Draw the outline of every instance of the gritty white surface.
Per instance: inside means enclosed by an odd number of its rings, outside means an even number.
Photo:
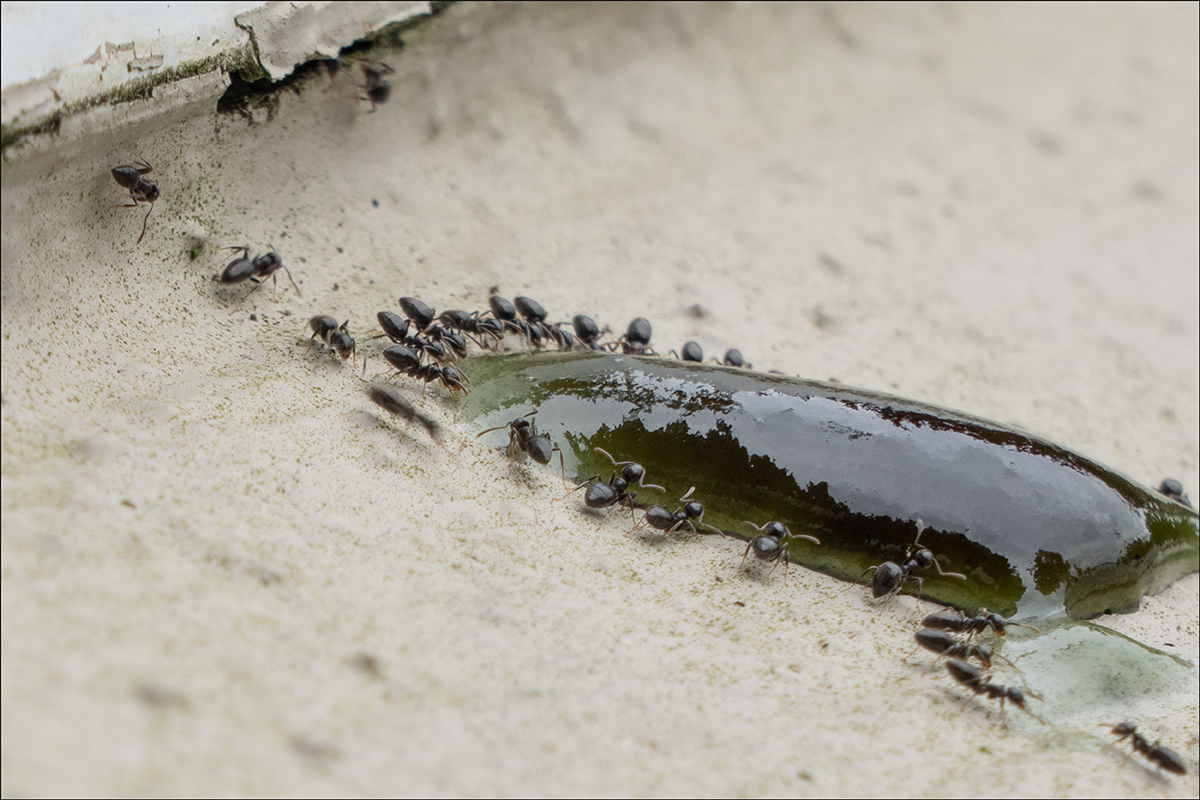
[[[555,474],[510,467],[498,452],[454,426],[443,448],[379,415],[352,369],[303,350],[303,322],[316,312],[347,318],[358,335],[403,293],[440,307],[483,307],[490,287],[539,299],[557,320],[586,312],[617,328],[644,314],[662,350],[695,338],[712,354],[737,345],[756,366],[898,393],[1030,429],[1153,485],[1169,474],[1198,489],[1198,59],[1197,6],[796,6],[610,7],[461,5],[452,8],[394,59],[391,102],[368,116],[345,72],[336,87],[283,95],[275,118],[204,115],[118,131],[65,162],[49,148],[14,153],[3,168],[2,763],[2,794],[540,794],[1197,796],[1198,585],[1194,574],[1111,626],[1191,661],[1188,691],[1153,693],[1136,707],[1097,704],[1042,725],[1023,713],[999,718],[909,653],[918,609],[909,598],[875,609],[859,590],[798,568],[788,581],[737,573],[736,542],[643,541],[616,514],[601,524],[564,500]],[[277,247],[305,292],[262,290],[231,312],[245,291],[211,282],[230,257],[217,246]],[[1184,756],[1190,776],[1167,779],[1109,747],[1096,722],[1135,720]],[[141,212],[123,208],[108,168],[145,156],[163,192],[140,247]]]

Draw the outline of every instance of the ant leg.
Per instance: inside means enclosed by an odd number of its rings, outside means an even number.
[[[918,605],[918,612],[922,608],[920,595],[923,590],[923,579],[916,575],[910,576],[910,580],[917,582],[917,590],[915,594]],[[893,592],[889,593],[889,597],[900,593],[904,585],[905,581],[900,581],[895,588]]]
[[[553,451],[557,451],[560,457],[560,471],[564,488],[567,484],[565,478],[565,466],[562,451],[557,445],[553,447]]]
[[[153,208],[153,203],[150,203],[150,207],[147,212],[144,218],[143,223],[143,227],[140,236],[135,244],[140,244],[140,243],[144,237],[146,230],[148,218]]]
[[[256,285],[247,294],[231,307],[230,314],[234,313],[261,285],[262,281],[260,279],[251,277],[250,281]],[[310,344],[309,349],[311,349],[311,344],[316,335],[314,332],[313,337],[310,337]],[[306,355],[308,351],[306,348]]]
[[[878,570],[879,566],[875,565],[868,568],[846,587],[841,591],[848,591],[858,585],[859,583],[866,575],[874,570]]]
[[[744,552],[742,561],[739,566],[739,573],[743,570],[746,559],[750,551],[753,546],[753,540],[747,546]]]
[[[520,452],[520,448],[516,429],[511,423],[509,426],[510,433],[508,445],[506,449],[506,454],[510,461],[516,461]]]
[[[699,537],[701,535],[689,519],[684,519],[672,526],[672,527],[668,533],[674,531],[682,525],[686,524],[691,531]],[[707,546],[703,543],[702,539],[697,539],[697,541],[703,548],[707,549]]]
[[[288,276],[289,280],[292,284],[297,293],[298,297],[302,298],[302,294],[292,276],[289,269],[287,267],[283,267]]]
[[[784,564],[783,577],[784,585],[787,586],[787,577],[790,560],[786,550],[781,550],[778,558],[776,558],[775,563],[767,574],[768,578],[778,567],[781,560]]]

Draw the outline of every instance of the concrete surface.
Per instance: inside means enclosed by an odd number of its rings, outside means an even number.
[[[797,568],[788,580],[739,572],[736,542],[646,541],[616,514],[602,522],[581,513],[551,472],[513,467],[431,399],[423,406],[452,427],[443,446],[380,415],[353,369],[304,348],[306,319],[320,312],[347,319],[358,336],[403,293],[442,307],[484,307],[489,288],[537,297],[557,320],[585,312],[617,328],[644,314],[662,350],[695,338],[712,354],[737,345],[754,365],[898,393],[1030,429],[1153,485],[1168,474],[1199,487],[1198,7],[902,5],[541,6],[453,5],[392,58],[391,102],[368,115],[348,71],[245,118],[196,103],[156,117],[152,100],[57,147],[53,139],[8,152],[3,166],[1,787],[3,794],[405,794],[1197,796],[1198,576],[1193,575],[1109,625],[1191,664],[1110,701],[1055,708],[1050,686],[1038,720],[971,698],[910,650],[919,608],[907,597],[877,608],[857,589]],[[276,246],[304,291],[246,292],[212,283],[236,245]],[[1181,754],[1191,774],[1165,777],[1108,745],[1099,724],[1128,718]],[[109,168],[145,157],[162,191],[140,246],[141,210],[125,209]]]

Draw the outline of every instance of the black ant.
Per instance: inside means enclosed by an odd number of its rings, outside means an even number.
[[[424,415],[402,397],[398,391],[389,386],[375,385],[368,390],[368,395],[372,401],[392,414],[410,421],[414,421],[420,423],[434,440],[440,440],[441,430],[437,421]]]
[[[988,681],[980,670],[960,659],[951,658],[946,661],[946,669],[952,677],[961,684],[976,694],[985,694],[991,699],[1000,699],[1001,714],[1003,714],[1005,700],[1024,710],[1029,711],[1026,707],[1025,695],[1020,689],[1011,686],[1007,687]]]
[[[718,361],[714,356],[712,361],[729,367],[742,368],[750,368],[752,365],[745,362],[743,357],[740,351],[734,348],[731,348],[726,351],[722,360]]]
[[[889,597],[899,593],[905,583],[916,581],[918,596],[923,586],[923,579],[913,574],[918,569],[936,566],[939,576],[959,578],[966,581],[966,576],[958,573],[943,572],[938,562],[930,550],[919,546],[919,538],[926,527],[922,520],[917,520],[917,533],[913,543],[908,549],[903,566],[890,561],[870,567],[859,576],[860,579],[868,573],[874,571],[872,583],[872,594],[874,598]]]
[[[614,350],[619,346],[625,355],[644,355],[655,356],[659,355],[648,345],[652,334],[652,325],[646,318],[638,317],[631,321],[625,334],[620,337],[615,343],[611,343],[610,348]]]
[[[703,362],[703,349],[696,341],[687,341],[680,352],[677,357],[681,360],[687,362],[694,362],[698,363]],[[669,354],[675,357],[676,353],[672,350]]]
[[[384,350],[382,354],[386,361],[399,372],[424,381],[423,391],[427,392],[428,383],[436,380],[441,382],[450,391],[461,391],[466,395],[468,390],[462,385],[464,381],[469,382],[465,374],[452,365],[422,364],[416,353],[408,347],[396,345]]]
[[[390,74],[394,71],[386,65],[372,62],[361,62],[360,66],[366,82],[361,88],[365,92],[366,96],[359,99],[371,101],[372,107],[370,113],[374,113],[377,106],[385,104],[390,96],[391,88],[390,83],[383,79],[383,75]]]
[[[383,332],[382,336],[386,337],[396,344],[405,346],[440,363],[444,363],[448,356],[446,349],[441,343],[409,335],[410,320],[402,318],[393,312],[387,311],[377,312],[377,320]]]
[[[235,284],[250,280],[256,285],[246,296],[253,293],[269,277],[273,282],[272,301],[276,300],[277,271],[283,268],[297,293],[298,297],[302,295],[296,283],[279,255],[273,251],[250,259],[248,246],[237,246],[222,249],[241,251],[242,255],[228,264],[217,279],[222,284]]]
[[[510,460],[517,460],[523,451],[536,462],[542,465],[548,465],[554,451],[560,454],[560,468],[563,474],[563,482],[566,483],[562,452],[558,446],[552,444],[548,436],[539,434],[532,418],[539,412],[536,410],[507,424],[485,430],[478,434],[477,439],[485,434],[507,427],[509,431],[509,443],[506,451]]]
[[[998,614],[981,607],[977,616],[968,618],[960,611],[953,609],[944,609],[928,616],[922,622],[923,628],[957,632],[965,632],[972,636],[989,628],[998,636],[1006,636],[1006,626],[1024,627],[1039,633],[1038,629],[1028,625],[1008,621]]]
[[[559,350],[575,350],[576,339],[572,333],[562,328],[560,324],[553,326],[543,326],[549,337],[555,340],[556,345]]]
[[[944,657],[956,658],[964,660],[974,658],[985,668],[991,668],[993,652],[988,645],[959,642],[947,633],[943,631],[928,628],[924,628],[915,633],[915,639],[918,645],[932,652],[937,653],[939,658]]]
[[[1165,496],[1180,503],[1189,508],[1194,508],[1188,497],[1184,492],[1184,488],[1181,482],[1177,479],[1167,478],[1162,481],[1158,487],[1158,491]]]
[[[531,346],[541,347],[543,338],[553,339],[558,349],[563,350],[573,349],[574,340],[570,333],[562,330],[556,326],[551,326],[544,324],[548,313],[538,302],[529,297],[519,296],[514,298],[513,302],[517,311],[524,317],[524,331],[527,339]]]
[[[398,303],[418,333],[423,332],[433,321],[435,317],[433,309],[415,297],[400,297]]]
[[[496,319],[480,318],[477,312],[469,313],[459,310],[444,311],[437,320],[448,328],[470,335],[479,346],[484,349],[490,349],[484,341],[490,341],[498,345],[503,335],[503,327]]]
[[[399,302],[402,309],[408,316],[407,322],[411,324],[419,335],[424,335],[433,341],[443,343],[443,349],[449,348],[458,357],[466,356],[466,340],[454,333],[434,324],[435,314],[434,310],[418,299],[413,297],[400,297]]]
[[[572,323],[577,339],[586,347],[594,350],[599,349],[597,341],[602,334],[601,330],[597,324],[591,317],[584,315],[574,315]]]
[[[528,338],[527,331],[528,325],[518,318],[517,310],[513,303],[504,298],[497,295],[490,295],[489,304],[493,316],[506,332],[511,332],[519,334],[524,338]]]
[[[436,327],[427,332],[434,340],[444,344],[454,355],[456,359],[461,359],[466,357],[468,351],[467,344],[467,339],[459,332],[434,326]]]
[[[715,527],[703,522],[704,508],[700,502],[688,499],[696,489],[692,486],[680,499],[682,506],[672,513],[666,507],[658,505],[646,509],[642,524],[635,526],[635,530],[643,524],[647,524],[651,527],[669,534],[686,525],[688,529],[695,533],[700,533],[694,525],[700,525],[724,536],[724,532]]]
[[[1130,746],[1134,751],[1139,752],[1162,769],[1172,773],[1182,775],[1186,774],[1186,768],[1181,757],[1172,750],[1160,745],[1161,740],[1157,740],[1152,744],[1137,732],[1134,724],[1126,722],[1115,725],[1102,722],[1101,727],[1109,727],[1112,733],[1117,736],[1117,742],[1128,738]]]
[[[651,484],[644,484],[645,470],[639,463],[631,461],[618,462],[604,449],[597,447],[593,450],[602,454],[611,461],[614,467],[622,467],[620,473],[614,472],[607,483],[600,483],[598,474],[576,485],[567,495],[587,485],[584,501],[587,506],[594,509],[602,509],[621,504],[629,505],[633,520],[633,498],[637,493],[628,490],[635,486],[641,489],[653,489],[665,492],[665,487]]]
[[[321,338],[330,351],[338,356],[344,361],[356,357],[356,346],[355,341],[348,333],[348,319],[339,326],[334,317],[324,315],[313,316],[309,322],[308,327],[314,332],[310,338],[309,350],[311,349],[312,341],[317,338]],[[364,373],[366,364],[364,359]]]
[[[812,536],[792,534],[783,522],[771,521],[758,526],[748,520],[742,523],[754,528],[761,533],[747,544],[739,570],[743,569],[747,556],[753,552],[757,559],[773,564],[768,576],[776,569],[781,559],[784,565],[784,579],[785,585],[790,558],[788,553],[787,542],[794,539],[804,539],[819,545],[819,540]]]
[[[121,187],[128,190],[132,204],[124,204],[112,207],[137,207],[141,201],[151,204],[144,218],[142,232],[135,244],[140,244],[146,231],[147,221],[155,202],[160,196],[160,191],[155,182],[143,176],[153,171],[151,165],[143,160],[139,160],[133,165],[124,165],[111,169],[112,176]]]

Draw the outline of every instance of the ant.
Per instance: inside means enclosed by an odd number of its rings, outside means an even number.
[[[1184,492],[1184,488],[1181,482],[1177,479],[1167,478],[1162,481],[1158,487],[1158,491],[1165,496],[1180,503],[1189,508],[1194,508],[1188,497]]]
[[[544,323],[548,313],[538,302],[529,297],[519,296],[513,300],[516,309],[525,319],[524,323],[526,336],[530,344],[535,347],[540,347],[543,337],[553,339],[559,350],[568,350],[573,348],[574,342],[572,335],[556,326],[549,326]]]
[[[591,317],[584,315],[575,315],[572,321],[572,325],[575,331],[575,335],[581,344],[588,348],[595,350],[600,348],[597,341],[602,334],[601,330],[597,324]]]
[[[386,361],[399,372],[424,381],[423,392],[427,392],[427,384],[438,379],[448,390],[468,393],[463,385],[464,381],[469,382],[465,374],[452,365],[421,364],[418,356],[408,347],[397,345],[385,349],[382,354]]]
[[[1005,701],[1010,702],[1023,710],[1029,711],[1026,707],[1025,695],[1020,689],[1011,686],[1007,687],[986,680],[984,675],[976,668],[965,661],[951,657],[946,663],[947,670],[952,677],[961,684],[976,694],[985,694],[991,699],[999,699],[1002,716]],[[1041,721],[1037,715],[1033,715]]]
[[[680,498],[680,502],[685,504],[672,513],[666,507],[657,505],[651,507],[646,510],[642,524],[647,524],[651,527],[669,534],[685,525],[693,532],[700,534],[694,525],[698,524],[724,536],[724,532],[715,527],[703,522],[704,508],[700,502],[688,499],[695,490],[694,485]],[[642,526],[638,525],[635,530]]]
[[[745,362],[743,357],[740,351],[734,348],[731,348],[726,351],[722,360],[718,361],[714,356],[712,361],[725,366],[739,368],[750,368],[752,365]]]
[[[148,202],[150,206],[143,221],[143,228],[136,244],[140,244],[144,237],[149,216],[155,202],[160,196],[160,191],[155,182],[143,176],[153,171],[151,165],[143,160],[137,160],[134,165],[124,165],[111,169],[112,176],[121,187],[128,190],[129,196],[133,203],[118,205],[112,207],[138,207],[140,202]]]
[[[435,316],[433,309],[415,297],[401,297],[398,302],[404,312],[419,334],[432,324]]]
[[[469,313],[459,310],[451,310],[442,313],[437,320],[448,328],[470,335],[477,344],[485,350],[490,349],[484,340],[485,337],[498,345],[503,335],[503,327],[496,319],[480,319],[478,312]]]
[[[602,509],[621,504],[628,505],[631,511],[631,520],[634,520],[633,507],[633,498],[636,493],[629,491],[629,487],[636,486],[642,489],[654,489],[660,491],[666,491],[664,487],[651,484],[644,484],[645,470],[639,463],[631,461],[618,462],[604,449],[597,447],[593,450],[604,455],[616,467],[622,467],[621,473],[614,472],[607,483],[600,483],[598,474],[576,485],[567,495],[587,485],[584,501],[589,508]]]
[[[523,321],[518,319],[516,307],[507,299],[494,294],[489,297],[489,305],[493,316],[506,332],[514,332],[528,339],[527,326]]]
[[[804,539],[819,545],[819,540],[812,536],[792,534],[783,522],[771,521],[758,526],[748,520],[742,523],[754,528],[762,534],[749,541],[738,571],[743,568],[747,557],[753,551],[757,559],[773,563],[768,575],[776,569],[781,559],[784,564],[784,578],[785,586],[790,559],[786,542],[792,539]]]
[[[361,88],[367,94],[359,100],[369,100],[373,106],[369,113],[374,113],[377,106],[385,104],[390,96],[391,88],[390,83],[383,79],[384,75],[393,73],[392,69],[386,65],[372,62],[361,62],[360,66],[366,82]]]
[[[873,570],[872,593],[874,598],[887,598],[899,593],[905,583],[916,581],[918,596],[923,586],[923,579],[913,574],[918,569],[926,568],[932,565],[937,568],[939,576],[952,577],[966,580],[966,576],[958,573],[943,572],[932,552],[926,548],[918,546],[920,536],[926,527],[922,520],[918,519],[916,537],[906,553],[906,561],[902,566],[890,561],[870,567],[859,576],[860,579]]]
[[[444,363],[448,357],[445,347],[440,343],[408,335],[410,320],[402,318],[393,312],[387,311],[377,312],[377,320],[383,332],[382,336],[386,337],[396,344],[405,346],[440,363]]]
[[[485,430],[478,434],[477,439],[486,434],[507,427],[509,431],[509,443],[506,451],[509,458],[516,461],[522,451],[536,462],[542,465],[548,465],[554,451],[559,453],[564,486],[566,483],[562,452],[558,446],[552,444],[548,436],[539,434],[532,418],[539,412],[536,410],[507,424]]]
[[[687,341],[678,355],[673,349],[669,353],[672,357],[676,357],[685,362],[694,362],[698,363],[703,362],[703,349],[696,341]]]
[[[391,387],[382,385],[374,385],[367,392],[372,401],[392,414],[408,420],[420,423],[434,440],[441,440],[441,430],[437,421],[424,415],[402,397],[398,391]]]
[[[356,347],[355,340],[347,333],[348,319],[339,326],[335,318],[325,315],[320,315],[312,317],[307,326],[314,332],[310,338],[309,350],[313,341],[319,336],[330,351],[338,356],[344,361],[356,357]],[[366,365],[364,358],[364,373]]]
[[[1041,633],[1038,629],[1028,625],[1007,621],[1000,614],[988,612],[986,608],[980,608],[977,617],[967,617],[960,611],[953,609],[946,609],[927,616],[922,622],[923,628],[957,632],[965,632],[972,636],[989,628],[998,636],[1005,636],[1007,625],[1026,628]]]
[[[1129,744],[1133,750],[1142,754],[1160,768],[1172,773],[1182,775],[1186,774],[1186,768],[1181,757],[1174,751],[1160,745],[1160,739],[1151,744],[1142,736],[1136,732],[1136,726],[1128,721],[1115,725],[1102,722],[1101,727],[1109,727],[1112,733],[1117,736],[1118,742],[1128,738]]]
[[[613,351],[619,345],[625,355],[641,355],[658,356],[657,352],[648,346],[652,333],[651,323],[646,318],[638,317],[631,321],[625,334],[609,346]]]
[[[466,340],[454,333],[434,324],[435,314],[434,310],[418,299],[413,297],[400,297],[399,302],[402,309],[408,316],[407,322],[411,324],[416,330],[417,334],[423,334],[433,341],[443,343],[445,348],[450,348],[457,358],[467,355]],[[426,349],[423,344],[420,349]]]
[[[938,654],[938,658],[945,657],[956,658],[964,660],[974,658],[985,668],[991,669],[993,652],[988,645],[977,645],[958,641],[944,631],[927,628],[923,628],[915,634],[915,640],[919,646]]]
[[[256,285],[246,297],[253,293],[269,276],[273,282],[272,301],[276,300],[277,277],[275,273],[281,268],[286,272],[298,295],[302,298],[302,293],[278,254],[272,251],[250,259],[248,246],[238,246],[221,249],[240,251],[243,254],[228,264],[217,279],[222,284],[235,284],[250,280]]]

